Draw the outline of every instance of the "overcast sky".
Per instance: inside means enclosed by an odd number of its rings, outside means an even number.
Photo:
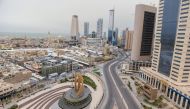
[[[0,0],[0,32],[34,32],[46,33],[49,31],[55,33],[59,33],[70,34],[70,28],[72,15],[76,14],[79,17],[80,33],[83,34],[83,26],[85,21],[90,22],[90,31],[96,30],[96,23],[98,18],[103,18],[104,22],[104,31],[107,31],[109,16],[109,9],[115,7],[115,27],[118,27],[120,31],[128,27],[131,29],[133,28],[134,15],[135,9],[135,4],[158,4],[158,0]]]

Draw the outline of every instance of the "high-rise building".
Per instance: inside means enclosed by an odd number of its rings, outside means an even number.
[[[133,34],[135,32],[131,31],[127,30],[129,31],[126,31],[125,45],[124,49],[128,51],[130,51],[132,48]]]
[[[150,60],[151,55],[152,51],[152,42],[154,34],[154,30],[156,15],[156,7],[146,5],[142,4],[138,4],[140,5],[136,5],[135,15],[134,32],[133,42],[131,54],[131,60],[138,61]]]
[[[106,32],[104,32],[103,37],[105,39],[107,39]]]
[[[98,18],[97,25],[97,37],[102,39],[103,37],[103,19],[101,17],[99,20]]]
[[[89,34],[89,22],[85,22],[84,25],[84,36],[88,36]]]
[[[126,33],[128,30],[128,28],[126,28],[126,29],[122,31],[121,43],[121,47],[124,48],[125,47],[126,37]]]
[[[108,34],[108,41],[111,45],[114,40],[115,42],[114,35],[114,11],[116,10],[113,9],[111,10],[109,10],[109,21]]]
[[[189,87],[190,81],[190,18],[190,9],[190,0],[160,0],[159,3],[159,7],[157,17],[157,22],[155,30],[155,35],[153,53],[152,64],[151,68],[141,68],[140,75],[141,79],[142,79],[148,83],[153,87],[158,89],[161,92],[173,103],[179,107],[183,109],[189,109],[190,107],[190,85]]]
[[[178,20],[177,25],[177,30],[176,37],[174,40],[175,42],[173,56],[170,73],[170,78],[174,81],[183,84],[183,83],[190,84],[190,49],[190,9],[190,0],[181,0],[180,4]],[[177,74],[175,73],[178,72]],[[189,102],[190,104],[190,99]]]
[[[153,70],[159,71],[158,72],[163,74],[167,76],[170,76],[171,69],[173,56],[174,52],[175,42],[175,40],[177,41],[176,43],[181,42],[181,44],[177,46],[180,46],[182,43],[183,42],[178,40],[184,40],[177,38],[176,40],[177,24],[179,19],[178,18],[179,14],[180,0],[174,0],[171,7],[170,3],[172,2],[165,0],[164,1],[164,12],[161,17],[162,17],[161,21],[160,21],[162,25],[162,28],[159,32],[157,29],[156,34],[157,32],[155,39],[154,53],[153,58],[156,62],[156,64],[154,61]],[[159,53],[155,52],[158,47],[160,48],[158,52]],[[157,24],[157,28],[159,28],[159,25],[161,24]],[[158,45],[158,38],[160,39]],[[156,54],[159,56],[154,56]],[[178,52],[175,53],[179,53],[179,50]],[[158,12],[161,13],[161,12],[162,11]],[[181,24],[181,22],[178,23]],[[182,26],[178,27],[181,28],[181,27]],[[157,60],[154,59],[157,58]],[[175,71],[176,72],[177,68]],[[174,60],[176,61],[178,60]],[[175,63],[177,62],[173,62]]]
[[[113,42],[113,45],[117,45],[118,43],[118,38],[119,32],[118,34],[119,30],[118,28],[115,28],[115,35],[114,36],[115,42]]]
[[[182,45],[185,43],[182,41],[184,37],[180,38],[176,37],[177,29],[178,25],[179,9],[180,5],[180,0],[176,0],[172,1],[166,0],[162,1],[164,2],[163,6],[164,10],[159,12],[160,14],[159,16],[163,18],[161,19],[159,25],[157,22],[155,42],[154,44],[153,63],[152,69],[158,72],[167,76],[170,76],[170,73],[174,71],[175,72],[180,73],[176,70],[180,67],[178,66],[174,66],[177,68],[172,71],[172,63],[174,52],[175,49],[177,50],[176,55],[178,55],[177,57],[179,57],[179,55],[178,54],[183,47],[180,48],[180,45]],[[174,59],[178,62],[174,62],[176,65],[176,63],[179,64],[179,59],[175,58]],[[181,22],[179,22],[180,26],[179,28],[187,29],[185,27],[181,27]],[[184,30],[180,31],[183,35]],[[175,48],[175,42],[178,46]],[[181,18],[179,20],[183,20],[185,19]],[[162,12],[164,13],[162,14],[161,12]],[[159,49],[159,50],[156,49],[160,48]],[[184,13],[183,16],[185,15]],[[182,57],[181,55],[180,57]],[[185,57],[184,55],[183,57]],[[183,24],[184,26],[184,23]],[[158,60],[155,60],[156,59]],[[175,75],[176,77],[176,74]]]
[[[71,41],[78,41],[79,39],[79,30],[78,17],[77,15],[73,15],[72,18],[71,31]]]
[[[172,80],[181,83],[185,83],[189,82],[190,84],[190,74],[188,75],[183,75],[190,71],[190,67],[186,67],[189,65],[188,60],[189,59],[188,54],[190,54],[189,50],[188,50],[190,47],[188,43],[190,41],[188,37],[189,37],[190,33],[189,29],[190,23],[189,25],[190,19],[188,19],[190,16],[188,13],[189,11],[189,4],[190,0],[174,0],[171,6],[171,1],[164,0],[164,4],[163,7],[164,9],[163,14],[160,15],[162,18],[159,25],[157,22],[157,28],[155,41],[154,46],[153,63],[155,64],[152,66],[152,70],[154,70],[160,73],[170,77]],[[162,26],[161,30],[159,30],[161,25],[163,25]],[[162,11],[158,12],[161,13]]]

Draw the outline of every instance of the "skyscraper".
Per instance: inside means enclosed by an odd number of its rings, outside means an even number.
[[[126,33],[128,30],[128,28],[126,28],[126,29],[122,31],[121,43],[121,47],[124,48],[125,47],[126,37]]]
[[[111,45],[114,40],[115,42],[114,36],[113,38],[114,32],[114,9],[110,10],[109,11],[109,21],[108,34],[108,41]]]
[[[131,60],[137,61],[141,61],[150,60],[151,55],[152,51],[152,42],[154,34],[154,30],[156,15],[156,7],[140,4],[138,5],[136,5],[135,15],[134,32],[133,42],[131,56]]]
[[[190,107],[190,97],[189,99],[190,93],[190,85],[189,87],[190,81],[190,18],[190,9],[190,0],[160,0],[158,12],[157,17],[157,22],[155,30],[154,49],[153,51],[152,66],[151,68],[141,68],[141,72],[140,77],[148,83],[153,87],[155,87],[161,92],[173,103],[183,109],[189,109]]]
[[[190,0],[181,0],[179,4],[180,4],[178,19],[177,24],[177,30],[176,36],[174,40],[175,45],[174,46],[173,57],[171,66],[170,75],[169,75],[172,80],[183,84],[183,83],[190,84],[190,48],[190,9]],[[189,102],[190,104],[190,100],[189,98]],[[178,5],[175,6],[179,7]],[[178,72],[177,74],[175,73]]]
[[[113,42],[113,45],[117,45],[118,44],[118,40],[119,30],[118,28],[115,28],[115,35],[114,36],[115,42]]]
[[[168,0],[164,0],[164,2],[163,6],[164,10],[163,11],[159,11],[160,15],[158,16],[163,18],[161,19],[159,24],[157,23],[156,35],[155,40],[154,46],[153,63],[152,69],[167,76],[169,76],[171,71],[172,62],[174,50],[176,39],[177,26],[179,14],[180,0],[175,0],[172,2]],[[164,12],[163,13],[163,14],[160,13]],[[160,48],[159,49],[159,50],[156,49]],[[179,42],[181,41],[176,41]],[[155,60],[156,59],[158,60]]]
[[[84,36],[88,36],[89,34],[89,22],[85,22],[84,25]]]
[[[73,15],[72,18],[71,31],[71,41],[78,41],[79,39],[79,30],[78,17],[77,15]]]
[[[103,19],[101,17],[99,20],[98,18],[97,25],[97,37],[102,39],[103,35]]]
[[[106,39],[107,39],[106,32],[103,33],[103,38]]]
[[[133,34],[135,32],[131,31],[127,30],[129,31],[126,31],[126,36],[124,42],[125,40],[124,48],[125,50],[130,51],[132,48]]]

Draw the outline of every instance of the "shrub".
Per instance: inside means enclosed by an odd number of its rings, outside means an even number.
[[[18,107],[18,105],[17,106],[16,104],[12,106],[8,109],[17,109]]]
[[[135,79],[132,75],[131,78],[132,80],[136,80]]]
[[[144,109],[152,109],[152,107],[149,107],[141,103],[141,105],[142,105]]]
[[[132,92],[132,90],[131,83],[129,82],[128,81],[128,86]]]
[[[157,108],[162,108],[166,106],[167,106],[167,104],[162,102],[163,98],[163,96],[161,96],[153,102],[150,102],[146,99],[144,99],[144,103],[145,102],[154,106],[159,107]]]
[[[60,82],[61,83],[67,82],[68,80],[66,77],[65,79],[61,79]]]
[[[96,74],[100,76],[101,76],[100,72],[93,72]]]
[[[135,85],[138,86],[140,86],[140,84],[136,81],[135,80]]]

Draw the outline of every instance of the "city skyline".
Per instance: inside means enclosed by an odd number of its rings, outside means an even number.
[[[54,1],[53,2],[48,0],[44,1],[35,1],[37,0],[29,1],[17,0],[13,1],[5,0],[0,0],[0,15],[1,19],[0,24],[1,31],[0,32],[11,32],[42,33],[46,33],[49,31],[52,33],[63,33],[67,35],[69,35],[70,31],[70,25],[71,19],[74,14],[78,15],[79,19],[79,28],[81,28],[79,32],[83,34],[83,24],[86,20],[87,21],[91,24],[90,27],[90,32],[94,30],[96,30],[96,22],[99,18],[103,18],[104,22],[104,27],[103,31],[107,31],[108,25],[109,15],[108,11],[114,7],[116,12],[115,19],[115,24],[119,29],[120,30],[125,28],[128,27],[132,30],[133,26],[134,11],[127,11],[130,9],[134,10],[134,6],[137,4],[141,3],[148,4],[157,4],[158,0],[141,0],[131,1],[125,2],[122,0],[119,2],[115,0],[106,0],[102,1],[98,0],[91,0],[89,1],[87,0],[82,3],[71,0],[61,1],[60,0]],[[96,11],[96,15],[94,17],[94,11]],[[99,9],[94,8],[98,5]],[[99,6],[100,1],[102,5]],[[71,7],[72,4],[75,8]],[[22,1],[22,4],[18,3]]]
[[[137,0],[133,1],[115,0],[45,0],[11,0],[0,0],[0,97],[0,109],[96,109],[190,109],[190,12],[190,0],[155,0],[159,3],[153,4],[148,4],[149,0]]]

